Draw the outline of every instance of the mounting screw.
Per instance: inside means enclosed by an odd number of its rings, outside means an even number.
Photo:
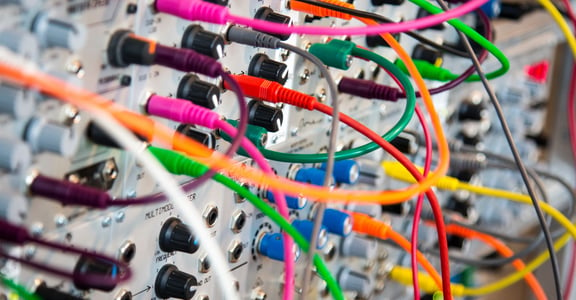
[[[66,216],[60,214],[55,216],[54,220],[57,227],[61,227],[65,226],[68,222],[68,220]]]
[[[103,218],[101,224],[103,228],[109,227],[112,223],[112,218],[109,216],[107,216]]]
[[[80,78],[80,79],[84,77],[85,73],[83,66],[80,60],[76,59],[71,59],[67,61],[65,65],[65,69],[70,73],[76,75],[76,77]]]
[[[305,68],[300,76],[300,84],[302,85],[306,83],[307,83],[310,78],[311,73],[309,69]]]
[[[122,223],[125,218],[125,212],[123,211],[118,211],[115,216],[115,219],[117,223]]]
[[[25,247],[24,253],[24,257],[28,259],[29,259],[33,258],[36,253],[37,249],[35,246],[29,245]]]
[[[126,11],[127,14],[135,14],[137,11],[138,6],[137,5],[133,3],[129,3],[127,6]]]
[[[126,87],[131,85],[131,77],[127,75],[122,75],[120,79],[120,82],[121,86],[126,86]]]

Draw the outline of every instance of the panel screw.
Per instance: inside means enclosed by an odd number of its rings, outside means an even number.
[[[109,227],[112,223],[112,218],[109,216],[103,218],[101,223],[102,227],[107,228],[105,227]]]
[[[68,222],[68,219],[63,215],[56,215],[54,220],[57,227],[61,227],[65,226]]]

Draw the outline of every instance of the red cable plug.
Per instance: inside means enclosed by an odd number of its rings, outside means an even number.
[[[317,100],[315,97],[290,89],[284,87],[280,84],[276,82],[267,80],[257,77],[246,75],[231,75],[239,84],[245,96],[274,103],[282,103],[291,105],[309,110],[314,110]],[[229,89],[228,83],[224,81],[224,88]]]

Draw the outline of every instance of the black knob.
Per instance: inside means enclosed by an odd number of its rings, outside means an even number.
[[[468,101],[461,103],[458,110],[458,121],[480,121],[488,117],[488,112],[483,102],[479,102],[475,103]]]
[[[412,57],[413,59],[422,60],[429,62],[431,64],[436,65],[439,60],[441,63],[442,56],[442,52],[428,48],[420,44],[419,44],[414,47],[414,49],[412,53]]]
[[[271,59],[265,54],[256,54],[252,59],[250,63],[248,72],[250,76],[260,77],[271,81],[275,81],[283,85],[285,84],[288,78],[288,67],[286,64],[275,61]]]
[[[179,271],[176,266],[169,264],[164,266],[163,266],[157,275],[155,283],[155,290],[156,296],[163,299],[170,298],[185,299],[187,300],[192,298],[196,292],[197,281],[194,276],[184,272]]]
[[[381,205],[381,209],[383,213],[385,213],[395,215],[399,215],[401,216],[405,214],[407,209],[407,207],[405,203],[398,203],[400,204]]]
[[[392,5],[396,5],[394,6],[400,5],[404,3],[404,0],[371,0],[373,6],[381,6],[385,4]]]
[[[464,123],[460,130],[459,134],[458,135],[461,139],[464,144],[470,146],[476,146],[482,141],[483,137],[482,133],[481,132],[480,126],[477,124]]]
[[[458,199],[455,197],[450,197],[448,201],[445,206],[445,209],[459,213],[462,216],[467,218],[473,214],[474,207],[471,201],[469,200],[462,200]]]
[[[45,282],[42,282],[36,289],[34,293],[36,295],[40,297],[41,299],[46,300],[83,300],[83,298],[77,297],[61,291],[55,288],[48,287]]]
[[[189,25],[185,31],[182,39],[181,46],[183,48],[191,49],[199,53],[209,56],[213,58],[218,59],[222,57],[225,43],[223,37],[219,35],[209,31],[204,30],[202,26],[198,25]]]
[[[213,84],[200,80],[199,77],[193,74],[186,74],[182,79],[179,84],[177,94],[177,98],[189,100],[195,104],[209,109],[213,109],[218,106],[220,97],[220,88]]]
[[[386,40],[379,35],[369,35],[367,36],[366,37],[366,43],[368,47],[376,47],[381,46],[386,47],[390,47],[390,46]],[[393,37],[396,41],[400,41],[400,35],[401,34],[397,33],[392,35]]]
[[[401,152],[407,154],[413,155],[414,154],[418,151],[419,145],[418,147],[418,142],[416,138],[413,134],[402,132],[397,137],[393,139],[390,143]]]
[[[182,134],[202,144],[211,149],[215,149],[215,141],[216,137],[212,133],[208,133],[200,131],[196,129],[191,125],[187,124],[182,124],[178,126],[177,131]]]
[[[126,30],[118,30],[112,34],[108,44],[107,53],[109,64],[115,67],[126,67],[131,64],[146,65],[153,65],[156,55],[154,50],[152,48],[154,44],[146,40],[134,37],[133,32]]]
[[[291,25],[291,18],[288,16],[274,12],[271,8],[267,7],[261,7],[256,13],[254,17],[256,19],[263,20],[280,24]],[[290,38],[290,34],[273,34],[265,32],[265,33],[276,37],[284,41]]]
[[[160,231],[159,242],[160,249],[165,252],[179,251],[189,253],[193,253],[197,251],[199,247],[199,242],[192,233],[190,229],[177,218],[168,218],[165,222]]]
[[[248,105],[249,107],[249,123],[253,125],[259,126],[264,128],[271,132],[277,132],[280,128],[282,124],[283,120],[283,115],[282,110],[262,103],[253,99]]]
[[[95,144],[108,147],[117,148],[122,148],[113,138],[99,126],[95,122],[90,122],[87,128],[86,133],[89,140]],[[146,141],[146,138],[140,135],[135,134],[137,138],[142,141]]]
[[[417,18],[422,18],[427,17],[433,15],[426,10],[421,8],[420,8],[417,13]],[[437,30],[444,30],[445,28],[445,27],[444,23],[440,23],[435,25],[421,29],[420,30],[428,29]]]
[[[116,283],[110,282],[104,282],[92,280],[89,285],[83,281],[77,280],[83,278],[88,275],[95,275],[113,278],[118,271],[118,266],[111,262],[87,256],[81,256],[78,261],[73,271],[74,277],[74,284],[77,288],[82,290],[95,289],[108,292],[113,290],[116,286]]]
[[[228,0],[204,0],[204,2],[207,2],[223,6],[227,6],[229,2]]]

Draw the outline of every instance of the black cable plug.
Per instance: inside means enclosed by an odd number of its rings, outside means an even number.
[[[274,36],[268,35],[268,34],[237,26],[230,26],[227,31],[225,37],[228,41],[250,46],[273,49],[279,48],[279,44],[282,40]]]

